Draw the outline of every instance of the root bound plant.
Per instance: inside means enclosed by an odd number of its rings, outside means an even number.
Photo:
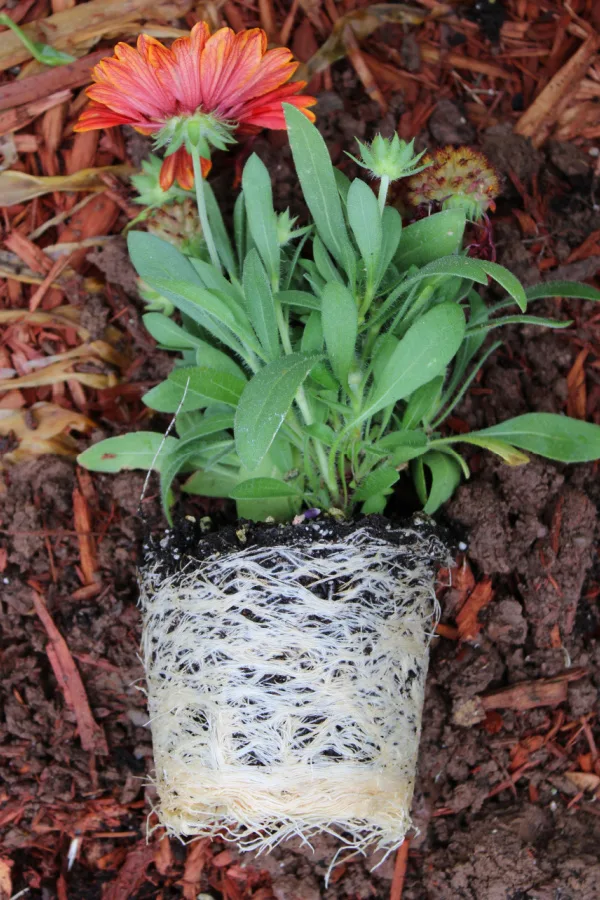
[[[526,465],[529,452],[563,462],[585,462],[600,457],[600,426],[558,415],[531,413],[468,434],[454,434],[445,423],[500,342],[488,339],[509,323],[562,329],[571,323],[535,316],[528,307],[542,297],[600,298],[600,293],[585,285],[557,281],[526,289],[495,261],[490,218],[498,181],[484,157],[464,147],[424,156],[396,137],[357,147],[365,178],[350,180],[333,166],[299,82],[288,82],[294,68],[287,50],[267,51],[266,38],[258,29],[235,36],[225,28],[211,36],[203,23],[168,49],[142,35],[135,50],[122,45],[98,70],[78,130],[128,123],[155,138],[165,157],[150,160],[135,181],[148,230],[130,230],[129,249],[148,307],[144,323],[159,345],[178,354],[171,375],[143,398],[149,409],[174,416],[168,433],[138,432],[100,442],[81,454],[81,464],[104,473],[139,468],[158,471],[164,508],[173,530],[148,545],[141,574],[144,650],[161,822],[180,836],[220,834],[247,847],[266,849],[292,833],[307,838],[319,831],[334,832],[348,848],[396,848],[408,829],[434,602],[435,566],[448,555],[430,519],[399,524],[384,518],[398,481],[411,479],[426,516],[433,515],[470,471],[459,446],[473,445],[499,455],[508,465]],[[231,224],[225,222],[208,180],[212,149],[227,150],[245,129],[286,128],[309,219],[298,227],[287,210],[274,210],[270,174],[256,154],[246,162]],[[207,523],[172,518],[174,480],[183,475],[182,492],[223,499],[239,524],[205,534]],[[404,217],[387,199],[394,180],[404,186]],[[490,278],[496,285],[496,300],[486,298]]]

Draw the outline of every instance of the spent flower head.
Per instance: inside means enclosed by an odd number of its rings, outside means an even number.
[[[233,131],[255,132],[262,128],[285,129],[282,102],[290,103],[314,120],[309,108],[317,102],[314,97],[299,95],[306,82],[290,80],[297,67],[289,50],[284,48],[268,50],[266,32],[257,28],[235,34],[230,28],[221,28],[211,35],[205,22],[193,26],[189,37],[179,38],[168,48],[151,36],[140,34],[135,48],[123,43],[116,44],[114,56],[101,61],[92,71],[93,85],[86,90],[91,103],[81,116],[74,130],[85,131],[127,124],[143,134],[154,136],[159,146],[171,145],[161,168],[160,185],[166,191],[176,179],[183,188],[191,187],[194,179],[190,150],[194,149],[207,159],[211,147],[224,148],[233,138]]]
[[[415,155],[414,148],[414,139],[409,143],[401,140],[396,133],[390,140],[378,134],[370,145],[364,144],[357,140],[360,150],[361,160],[348,153],[351,158],[361,166],[369,171],[374,178],[386,178],[392,181],[412,175],[423,170],[431,163],[419,164],[426,151]]]
[[[448,146],[438,150],[431,156],[426,157],[429,167],[424,171],[411,177],[408,186],[407,200],[416,207],[426,204],[438,203],[443,209],[460,207],[464,210],[468,218],[474,221],[480,221],[489,210],[495,210],[494,199],[500,191],[496,172],[483,153],[474,150],[466,146],[456,147]]]

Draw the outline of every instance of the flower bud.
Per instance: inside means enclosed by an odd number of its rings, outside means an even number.
[[[415,155],[414,150],[414,139],[409,143],[401,140],[396,133],[392,139],[386,139],[381,135],[377,135],[369,146],[358,141],[361,156],[360,160],[348,154],[359,165],[365,168],[376,178],[387,178],[391,181],[413,175],[427,167],[430,163],[418,165],[425,152]]]
[[[152,153],[149,158],[142,161],[142,171],[138,174],[131,176],[131,181],[138,194],[135,202],[149,209],[162,208],[178,200],[182,200],[191,195],[174,183],[167,191],[163,190],[160,185],[160,175],[162,164],[162,160]]]

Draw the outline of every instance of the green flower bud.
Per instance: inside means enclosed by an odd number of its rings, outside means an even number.
[[[429,163],[418,165],[425,153],[424,151],[416,156],[414,152],[414,139],[409,143],[401,140],[396,133],[392,139],[387,139],[380,135],[376,136],[370,146],[357,141],[360,149],[361,159],[348,154],[355,162],[369,171],[374,178],[386,178],[392,181],[416,174],[426,168]]]
[[[178,200],[183,200],[192,194],[182,189],[175,183],[165,192],[160,186],[160,175],[162,160],[153,154],[148,158],[142,162],[142,172],[136,175],[131,176],[131,181],[138,194],[134,202],[151,209],[164,207]]]
[[[213,115],[198,112],[191,116],[173,116],[156,135],[154,143],[155,148],[168,147],[165,155],[170,155],[184,145],[189,153],[197,149],[201,157],[210,159],[210,147],[225,150],[228,144],[236,142],[233,133],[236,127],[236,123],[228,123],[221,121]]]

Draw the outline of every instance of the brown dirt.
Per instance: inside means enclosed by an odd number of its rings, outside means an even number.
[[[241,897],[241,884],[264,900],[358,900],[389,897],[395,859],[356,860],[338,865],[327,888],[323,879],[334,848],[327,836],[315,841],[312,852],[293,841],[261,859],[228,857],[231,868],[224,875],[222,842],[195,854],[174,843],[167,850],[154,834],[149,853],[143,850],[152,792],[144,780],[152,765],[137,653],[140,631],[134,568],[142,529],[136,514],[144,478],[140,474],[94,477],[89,498],[100,591],[82,599],[84,580],[72,509],[72,492],[79,483],[72,463],[50,457],[3,473],[6,490],[0,504],[0,548],[7,552],[2,588],[0,760],[0,822],[3,854],[13,858],[13,890],[29,889],[29,898],[174,897],[186,896]],[[451,524],[468,535],[468,554],[477,579],[492,576],[493,598],[480,615],[482,629],[474,640],[460,643],[442,636],[434,640],[414,809],[418,832],[412,840],[402,900],[594,900],[600,880],[600,820],[592,792],[580,795],[565,773],[589,763],[591,734],[599,747],[600,617],[597,606],[596,507],[600,493],[595,466],[564,467],[535,460],[523,469],[507,469],[485,454],[470,454],[472,476],[445,511]],[[530,327],[508,333],[506,349],[497,354],[456,415],[474,428],[532,409],[563,411],[567,396],[566,378],[578,349],[572,338]],[[580,154],[552,146],[546,156],[522,145],[501,157],[492,148],[506,147],[506,133],[488,130],[486,148],[500,166],[517,165],[517,176],[528,184],[537,171],[562,188],[560,208],[549,212],[548,227],[565,242],[566,256],[597,223],[584,191],[569,179],[587,179]],[[93,756],[82,747],[76,710],[68,702],[48,659],[48,638],[31,600],[33,589],[40,593],[78,668],[93,717],[106,736],[110,754]],[[350,134],[369,138],[382,122],[372,103],[355,104],[356,80],[345,68],[331,97],[325,133],[337,161]],[[481,696],[511,685],[551,678],[578,666],[584,673],[566,686],[566,700],[557,706],[480,711]],[[506,172],[497,233],[502,260],[528,281],[537,278],[530,253],[509,211],[520,198]],[[278,160],[277,202],[295,202],[288,152],[275,136],[256,140],[254,150]],[[138,324],[139,311],[133,310],[130,325],[145,361],[132,378],[157,377],[165,357],[153,368]],[[577,317],[575,336],[580,346],[590,339],[590,308],[575,303]],[[152,528],[161,527],[154,483],[143,506]],[[102,407],[93,414],[106,433],[128,428],[128,418],[103,420]],[[443,624],[454,626],[456,591],[445,592]],[[566,316],[568,311],[547,302],[538,311]],[[78,851],[70,873],[65,864],[70,846]],[[189,499],[189,512],[202,512],[201,501]],[[104,320],[106,310],[92,309],[89,314]]]

